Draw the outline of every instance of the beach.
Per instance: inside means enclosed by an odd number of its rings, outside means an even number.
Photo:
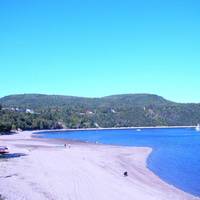
[[[32,137],[32,131],[25,131],[18,134],[0,136],[0,145],[8,146],[11,154],[0,160],[0,194],[8,200],[62,200],[153,200],[199,200],[199,198],[184,192],[166,183],[150,171],[146,166],[146,161],[152,149],[144,147],[124,147],[107,145],[103,145],[48,139],[43,139]],[[124,178],[123,174],[127,170],[128,176]]]

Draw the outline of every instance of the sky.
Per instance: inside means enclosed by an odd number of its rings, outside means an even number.
[[[11,94],[30,93],[56,94],[91,97],[100,97],[115,94],[138,93],[149,93],[156,94],[177,102],[200,102],[200,11],[200,0],[195,0],[0,0],[0,97]]]

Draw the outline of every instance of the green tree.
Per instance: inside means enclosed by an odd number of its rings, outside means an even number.
[[[10,123],[0,123],[0,132],[10,132],[12,127]]]

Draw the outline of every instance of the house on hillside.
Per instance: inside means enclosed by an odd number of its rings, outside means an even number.
[[[94,113],[92,111],[88,110],[86,112],[87,115],[93,115]]]
[[[116,112],[114,109],[111,109],[112,114],[113,113],[117,113]]]
[[[26,112],[27,113],[34,114],[34,111],[31,109],[26,109],[25,113]]]

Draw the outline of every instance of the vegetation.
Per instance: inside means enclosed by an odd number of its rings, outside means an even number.
[[[12,130],[20,129],[24,130],[41,129],[79,128],[106,127],[150,126],[163,126],[167,125],[171,126],[176,125],[195,125],[200,122],[200,104],[181,104],[169,101],[157,95],[143,94],[139,94],[117,95],[100,98],[87,98],[67,96],[32,94],[26,94],[22,95],[13,95],[1,98],[0,101],[0,132],[8,132]]]

